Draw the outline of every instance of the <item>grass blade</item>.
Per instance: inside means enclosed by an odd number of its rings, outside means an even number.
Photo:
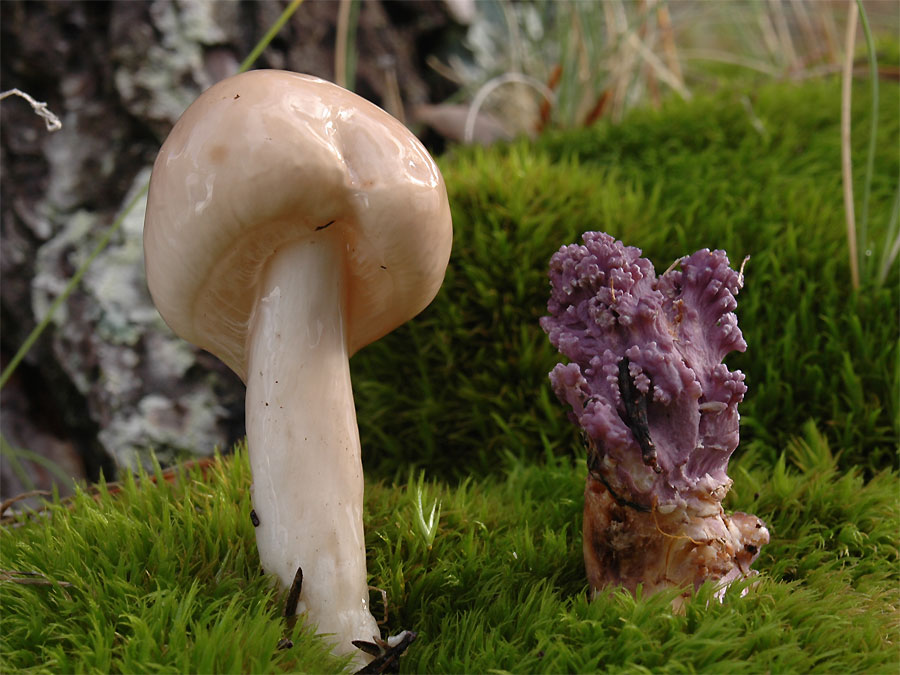
[[[9,464],[11,469],[26,490],[31,492],[36,488],[35,484],[21,463],[17,449],[7,442],[4,437],[0,434],[0,454]]]
[[[871,121],[865,179],[863,191],[862,211],[860,221],[859,245],[861,258],[861,266],[869,267],[867,261],[870,255],[868,236],[868,224],[870,193],[874,169],[874,165],[877,137],[879,102],[879,77],[876,50],[867,15],[861,0],[857,0],[856,3],[865,38],[870,70],[871,96]],[[890,245],[890,241],[886,241],[886,248]]]
[[[848,249],[850,261],[851,282],[854,290],[858,290],[860,285],[859,266],[852,177],[851,146],[851,100],[855,39],[859,10],[856,3],[850,3],[848,13],[842,83],[841,112],[841,140],[843,187]]]
[[[885,239],[885,245],[882,252],[881,264],[879,269],[878,282],[879,286],[884,283],[889,273],[890,268],[900,252],[900,231],[898,231],[898,224],[900,224],[900,182],[898,182],[891,214]]]
[[[112,237],[120,228],[124,220],[145,195],[150,184],[146,184],[134,196],[125,208],[106,231],[88,257],[71,278],[62,292],[51,304],[42,320],[34,328],[0,375],[0,390],[5,385],[18,365],[52,320],[57,310],[78,285],[86,272],[96,258],[107,246]]]
[[[2,448],[3,455],[15,465],[17,464],[21,467],[19,460],[26,460],[42,467],[54,475],[57,480],[64,485],[70,487],[74,487],[74,482],[71,476],[66,473],[59,464],[41,455],[26,448],[13,446],[2,436],[0,436],[0,448]],[[29,489],[33,489],[34,485],[30,478],[26,478],[23,482]],[[24,477],[16,472],[20,480]]]
[[[272,25],[264,36],[255,46],[241,64],[237,73],[243,73],[250,69],[261,54],[303,2],[303,0],[293,0],[279,17]]]

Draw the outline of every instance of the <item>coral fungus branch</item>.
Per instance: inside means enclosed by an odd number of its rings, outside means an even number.
[[[734,310],[744,274],[731,268],[724,252],[705,249],[681,259],[658,277],[638,248],[627,247],[605,233],[585,232],[582,245],[563,246],[551,259],[549,315],[540,320],[552,343],[571,362],[555,366],[549,377],[559,399],[571,407],[570,418],[583,429],[589,448],[587,484],[585,490],[584,551],[589,581],[595,591],[614,583],[634,591],[640,583],[647,592],[673,586],[698,586],[708,578],[725,584],[748,574],[749,567],[770,535],[760,519],[741,513],[727,515],[720,504],[732,483],[725,470],[739,439],[738,405],[746,391],[742,372],[729,370],[722,362],[728,352],[746,350]]]

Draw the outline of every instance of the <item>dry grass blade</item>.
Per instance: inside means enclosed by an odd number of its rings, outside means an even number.
[[[770,77],[775,77],[779,74],[778,70],[767,62],[733,53],[722,50],[712,49],[701,49],[684,49],[681,53],[683,57],[686,61],[706,61],[734,65],[759,72]]]
[[[464,130],[464,139],[467,144],[473,141],[476,121],[480,110],[489,95],[497,88],[504,85],[514,83],[527,85],[539,92],[552,106],[556,104],[556,98],[553,92],[539,80],[530,76],[514,72],[509,72],[494,78],[485,83],[479,90],[471,103],[466,119]]]
[[[4,515],[7,510],[14,504],[25,499],[35,496],[45,496],[47,497],[52,496],[51,492],[43,490],[30,490],[10,498],[0,503],[0,519]]]
[[[661,4],[657,11],[657,20],[659,24],[660,31],[663,48],[667,64],[669,69],[678,80],[683,83],[684,79],[677,51],[670,13],[666,4]]]
[[[854,51],[858,17],[858,5],[852,1],[848,7],[848,13],[842,82],[841,113],[841,139],[843,188],[848,247],[850,260],[851,282],[854,290],[858,290],[860,285],[860,277],[858,260],[852,173],[851,150],[851,105]]]
[[[60,588],[66,599],[71,602],[72,598],[65,589],[73,587],[72,583],[65,581],[54,581],[42,573],[34,571],[0,570],[0,583],[11,583],[20,585],[43,586],[50,586]]]
[[[8,515],[3,514],[12,504],[32,496],[53,496],[47,491],[33,490],[13,497],[0,504],[0,525],[9,525],[16,527],[26,522],[35,515],[46,513],[53,504],[46,502],[37,508],[22,512],[15,512]],[[167,468],[161,472],[162,479],[168,483],[174,483],[179,476],[180,472],[187,472],[197,468],[204,480],[219,463],[220,459],[216,456],[190,460],[179,465]],[[105,488],[107,494],[113,495],[122,491],[122,482],[116,482],[106,483]],[[85,491],[98,501],[102,489],[96,485],[92,485]],[[69,509],[74,502],[74,496],[70,496],[59,502]],[[149,475],[148,480],[155,485],[158,481],[157,475]]]
[[[775,30],[780,44],[780,50],[784,57],[788,70],[793,71],[799,67],[799,61],[789,26],[785,10],[784,4],[782,0],[769,0],[769,4],[772,10],[774,17]]]
[[[651,68],[659,78],[665,82],[685,100],[690,100],[692,96],[690,92],[679,79],[640,39],[636,33],[632,32],[628,35],[627,43],[634,48]]]
[[[335,56],[335,81],[340,87],[348,88],[347,58],[348,38],[352,0],[340,0],[339,5],[336,33]]]
[[[388,595],[386,590],[382,588],[370,585],[367,587],[371,590],[377,591],[381,595],[383,606],[383,618],[376,623],[380,626],[382,626],[388,623]]]
[[[44,119],[47,131],[54,132],[62,128],[62,123],[56,114],[48,109],[47,103],[38,101],[28,94],[16,88],[0,92],[0,101],[10,96],[17,96],[26,100],[37,115]]]
[[[0,570],[0,581],[16,583],[26,585],[43,585],[65,587],[73,587],[72,583],[65,581],[53,581],[40,572],[32,571]]]

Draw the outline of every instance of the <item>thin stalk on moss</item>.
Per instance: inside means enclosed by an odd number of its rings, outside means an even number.
[[[859,252],[861,256],[860,266],[864,274],[870,267],[868,260],[872,254],[869,248],[868,231],[869,208],[878,126],[879,96],[879,80],[877,59],[875,46],[866,11],[861,0],[857,0],[856,4],[858,8],[859,18],[865,38],[870,71],[871,103],[870,111],[871,121],[862,206],[862,211],[860,221],[860,231]]]
[[[856,33],[859,10],[857,3],[851,3],[848,8],[844,61],[842,80],[841,115],[841,138],[843,189],[847,238],[852,288],[857,291],[860,286],[859,255],[857,248],[857,235],[853,187],[851,151],[851,109],[853,66]]]
[[[879,268],[878,277],[878,284],[882,285],[886,280],[894,261],[895,261],[900,253],[900,232],[898,228],[900,222],[900,183],[898,183],[885,238],[885,245],[882,251],[881,263]]]
[[[871,267],[868,263],[871,253],[869,249],[868,232],[870,200],[876,150],[879,119],[879,69],[875,44],[866,10],[861,0],[857,0],[860,18],[866,42],[866,47],[869,64],[871,95],[871,120],[862,209],[860,238],[867,270]],[[875,283],[880,286],[885,282],[890,270],[900,251],[900,236],[897,231],[898,221],[898,208],[900,208],[900,182],[898,184],[893,207],[882,247],[880,264],[874,277]]]

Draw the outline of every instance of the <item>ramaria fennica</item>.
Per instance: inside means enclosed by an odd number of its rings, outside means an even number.
[[[588,445],[588,474],[585,491],[583,546],[589,584],[594,591],[617,584],[634,592],[640,583],[646,593],[669,587],[698,586],[708,579],[718,581],[721,587],[750,574],[750,566],[770,537],[765,525],[754,516],[743,513],[726,514],[721,504],[732,483],[725,470],[739,439],[738,405],[747,389],[741,371],[731,371],[721,362],[729,352],[747,349],[737,324],[735,296],[743,284],[742,274],[731,268],[725,252],[704,249],[684,258],[659,277],[641,251],[600,232],[586,232],[581,245],[565,245],[551,257],[549,315],[540,320],[553,345],[571,362],[557,365],[550,374],[551,385],[561,401],[571,406],[570,418],[581,427]]]

